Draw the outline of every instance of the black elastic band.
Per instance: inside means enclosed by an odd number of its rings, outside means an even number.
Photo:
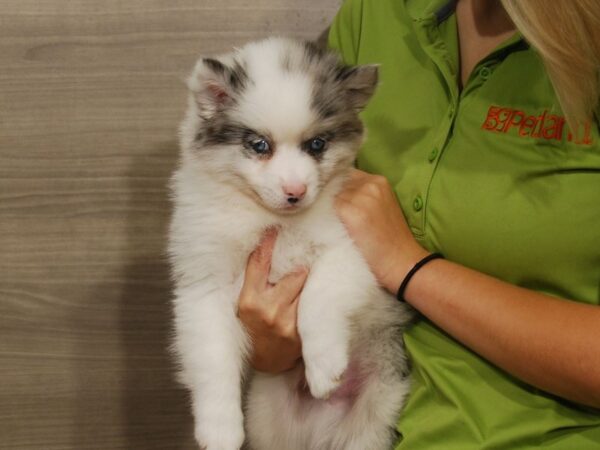
[[[411,279],[419,269],[429,262],[435,259],[442,259],[445,257],[439,253],[433,253],[425,257],[415,264],[411,270],[407,274],[401,284],[399,288],[396,296],[399,301],[405,302],[404,293],[406,289],[408,284]]]

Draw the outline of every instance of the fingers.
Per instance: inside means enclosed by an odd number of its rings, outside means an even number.
[[[286,275],[273,286],[268,283],[272,256],[277,236],[277,230],[271,229],[266,232],[258,246],[248,259],[244,282],[238,302],[238,317],[252,338],[253,344],[252,363],[255,369],[272,373],[277,373],[294,367],[301,354],[301,343],[297,328],[298,299],[308,274],[308,269],[301,269]]]
[[[347,183],[348,186],[353,186],[363,184],[364,180],[373,175],[366,172],[353,168],[350,173]]]
[[[336,206],[339,214],[339,209],[353,204],[360,206],[367,202],[372,203],[373,201],[380,202],[384,199],[391,198],[395,200],[394,196],[389,197],[392,191],[387,179],[380,175],[373,175],[356,169],[352,169],[348,182],[344,186],[343,190],[339,192],[336,198]]]
[[[300,340],[297,327],[297,320],[299,300],[299,295],[290,302],[285,304],[279,303],[271,313],[270,320],[265,322],[267,326],[272,338],[285,341],[287,346],[289,347],[288,351],[291,351],[300,345]]]
[[[356,169],[352,169],[349,178],[346,182],[343,189],[338,193],[335,199],[335,206],[337,213],[341,220],[345,223],[354,216],[358,212],[355,206],[356,201],[356,197],[364,183],[367,176],[370,176],[365,172]]]
[[[257,248],[251,253],[247,263],[244,284],[251,285],[257,287],[266,285],[269,273],[273,251],[277,237],[277,228],[268,228],[264,234]]]
[[[276,328],[277,324],[286,323],[290,313],[294,316],[290,326],[295,327],[295,317],[297,306],[297,301],[308,274],[307,270],[303,269],[286,275],[275,284],[271,286],[255,287],[250,288],[245,284],[240,295],[238,302],[238,316],[248,321],[258,322],[269,328]]]
[[[349,176],[344,185],[344,189],[339,192],[336,198],[336,202],[338,203],[351,200],[354,194],[357,190],[362,185],[369,174],[363,171],[356,169],[352,169]]]
[[[307,275],[307,270],[290,273],[284,277],[275,286],[266,286],[252,291],[242,292],[239,303],[238,316],[252,338],[253,349],[251,362],[254,368],[263,372],[278,373],[293,368],[301,356],[301,341],[297,330],[298,298]]]
[[[350,178],[353,179],[357,179],[363,177],[367,175],[367,172],[354,168],[353,168],[350,173]]]
[[[348,178],[345,183],[344,188],[339,194],[342,195],[348,191],[352,191],[363,182],[365,176],[369,174],[366,173],[357,169],[352,169]]]
[[[279,280],[277,284],[273,288],[275,292],[273,293],[279,298],[284,299],[288,299],[286,303],[290,303],[297,299],[303,287],[309,272],[304,268],[297,271],[289,273]]]
[[[292,341],[296,341],[300,346],[300,340],[297,327],[297,322],[298,308],[300,295],[297,295],[292,302],[284,311],[282,315],[282,321],[285,325],[282,331],[284,337]]]

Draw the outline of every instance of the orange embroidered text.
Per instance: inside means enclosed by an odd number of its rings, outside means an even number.
[[[546,109],[539,115],[528,115],[523,111],[515,109],[497,106],[494,105],[489,108],[487,116],[482,126],[482,129],[493,132],[508,133],[514,134],[520,137],[530,137],[539,139],[556,140],[561,141],[566,137],[567,141],[582,145],[592,145],[591,124],[589,122],[578,128],[577,133],[571,133],[564,117],[549,113]]]

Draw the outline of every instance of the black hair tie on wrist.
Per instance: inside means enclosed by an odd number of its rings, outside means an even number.
[[[411,279],[419,269],[429,262],[435,259],[444,259],[443,255],[439,253],[432,253],[422,259],[416,263],[413,267],[407,274],[403,280],[399,288],[396,296],[399,301],[403,302],[407,301],[404,298],[404,294],[408,284]]]

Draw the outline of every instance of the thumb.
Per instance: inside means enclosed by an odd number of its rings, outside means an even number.
[[[281,278],[277,284],[273,288],[279,298],[287,298],[291,304],[299,295],[304,285],[308,275],[308,271],[305,267],[290,273]]]

